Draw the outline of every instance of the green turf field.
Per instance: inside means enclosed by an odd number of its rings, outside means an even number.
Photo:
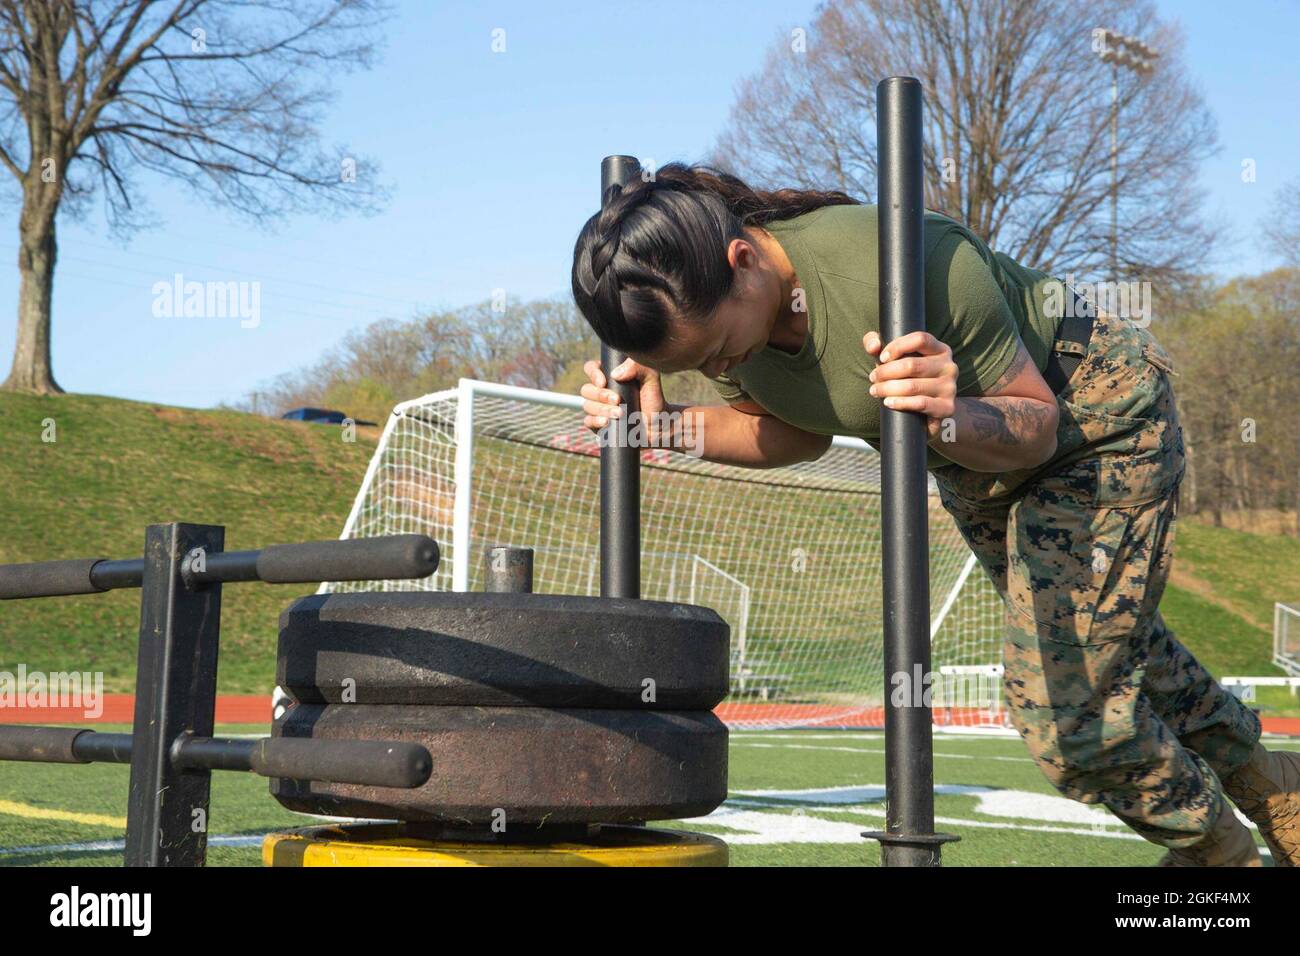
[[[878,865],[879,849],[858,835],[863,830],[883,827],[883,738],[879,732],[798,730],[731,734],[730,798],[714,815],[685,824],[691,829],[718,834],[730,844],[732,865]],[[1103,810],[1059,797],[1030,761],[1021,742],[1012,736],[940,735],[935,738],[936,829],[960,835],[961,842],[944,849],[946,866],[1145,866],[1154,864],[1163,851],[1139,838]],[[0,866],[120,866],[128,776],[127,767],[101,764],[82,766],[0,763]],[[250,774],[214,773],[209,865],[260,866],[260,835],[272,830],[310,824],[313,819],[281,809],[267,793],[267,782]],[[1281,748],[1300,749],[1300,740],[1269,744]],[[218,728],[223,735],[251,730],[242,726]]]
[[[341,443],[337,430],[228,412],[180,409],[92,396],[31,397],[4,393],[0,405],[14,440],[0,459],[0,562],[138,553],[145,523],[178,520],[224,522],[230,549],[337,536],[374,447],[374,436],[362,433],[355,444]],[[717,831],[729,839],[736,865],[876,863],[879,852],[856,835],[882,824],[883,755],[880,734],[821,731],[733,734],[729,803],[697,828]],[[944,858],[954,865],[1100,865],[1152,863],[1160,854],[1099,811],[1057,797],[1013,737],[948,736],[937,739],[936,780],[940,827],[964,837]],[[1270,662],[1271,602],[1300,596],[1300,539],[1281,535],[1257,535],[1180,521],[1174,572],[1161,609],[1180,638],[1216,675],[1278,674]],[[121,841],[128,770],[109,765],[72,766],[0,763],[0,865],[118,864],[121,849],[51,851],[50,846]],[[102,671],[107,693],[132,691],[139,619],[138,594],[118,593],[46,601],[6,602],[0,609],[0,669]],[[269,694],[274,667],[275,623],[280,608],[306,590],[292,585],[231,588],[224,597],[220,692]],[[277,807],[259,778],[222,773],[214,776],[212,863],[219,865],[256,865],[260,833],[309,821]],[[1255,706],[1276,717],[1300,713],[1286,689],[1263,689]],[[40,441],[45,420],[57,421],[58,442]],[[521,535],[540,533],[521,516],[510,524]],[[827,672],[818,682],[828,687],[845,675]],[[263,728],[233,727],[224,732],[264,732]]]

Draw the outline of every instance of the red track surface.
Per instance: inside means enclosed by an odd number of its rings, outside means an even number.
[[[882,708],[862,710],[821,705],[742,703],[724,703],[715,710],[718,716],[730,725],[757,727],[780,724],[786,726],[876,728],[883,727],[884,717]],[[46,708],[8,707],[0,708],[0,723],[58,724],[107,723],[133,723],[134,695],[110,694],[104,696],[102,714],[89,719],[80,708]],[[216,721],[223,724],[269,724],[272,717],[269,695],[226,696],[217,698]],[[985,714],[974,709],[949,708],[935,710],[935,726],[941,729],[946,726],[989,726],[993,724]],[[1300,718],[1262,718],[1264,732],[1300,736]]]
[[[102,713],[97,717],[86,717],[83,707],[61,708],[0,707],[0,723],[56,724],[67,723],[77,724],[102,722],[132,724],[134,716],[134,695],[122,694],[105,694],[102,700]],[[217,701],[216,718],[217,723],[252,723],[269,724],[272,718],[270,695],[249,695],[245,696],[220,696]]]

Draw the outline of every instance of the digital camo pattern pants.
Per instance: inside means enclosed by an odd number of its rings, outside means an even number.
[[[1057,342],[1057,350],[1083,352],[1083,359],[1058,401],[1060,417],[1057,456],[1037,472],[993,475],[952,467],[935,472],[943,501],[1005,600],[1004,687],[1011,718],[1040,768],[1062,794],[1084,803],[1104,805],[1149,841],[1173,848],[1195,844],[1210,828],[1223,802],[1220,779],[1248,760],[1261,729],[1257,717],[1216,682],[1166,626],[1157,609],[1169,574],[1184,457],[1182,437],[1169,380],[1170,360],[1151,335],[1126,320],[1098,316],[1087,351],[1075,343]]]

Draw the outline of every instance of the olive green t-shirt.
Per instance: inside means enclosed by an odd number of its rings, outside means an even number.
[[[877,363],[861,343],[867,331],[879,331],[877,207],[869,205],[829,206],[790,220],[769,223],[765,227],[784,249],[805,292],[809,330],[800,352],[794,355],[769,346],[753,354],[749,360],[712,380],[725,402],[754,401],[778,418],[811,433],[856,436],[878,446],[880,434],[880,400],[869,395],[869,374]],[[955,220],[927,211],[923,223],[925,267],[924,298],[927,330],[950,347],[959,370],[957,394],[978,396],[994,384],[1009,366],[1021,341],[1040,371],[1045,368],[1058,324],[1045,307],[1046,287],[1055,280],[1047,274],[1021,266],[1003,254],[992,252],[984,242]],[[933,468],[950,463],[931,448],[928,465]]]

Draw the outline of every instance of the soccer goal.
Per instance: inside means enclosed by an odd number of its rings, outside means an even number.
[[[1277,601],[1275,608],[1273,663],[1292,676],[1300,676],[1300,604],[1285,604]]]
[[[723,466],[654,447],[642,450],[642,598],[709,605],[729,622],[732,632],[732,693],[717,713],[733,727],[880,726],[883,699],[878,454],[863,441],[838,438],[819,461],[764,471]],[[581,424],[580,397],[464,379],[458,387],[401,403],[391,413],[342,533],[345,538],[416,532],[434,536],[444,551],[439,572],[425,580],[325,585],[322,590],[383,589],[480,590],[482,553],[490,545],[511,545],[535,548],[535,590],[546,593],[595,594],[599,588],[599,444]],[[952,679],[952,675],[985,675],[1000,662],[1001,600],[944,511],[930,483],[931,619],[936,723],[951,726],[1004,726],[999,681]]]

